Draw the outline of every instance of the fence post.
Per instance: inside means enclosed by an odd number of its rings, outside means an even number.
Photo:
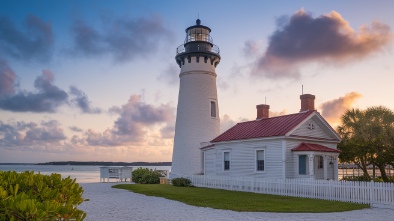
[[[374,182],[375,181],[371,180],[370,185],[370,207],[372,207],[374,200]]]

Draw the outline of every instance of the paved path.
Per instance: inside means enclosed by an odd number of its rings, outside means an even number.
[[[109,221],[113,220],[120,221],[136,220],[155,221],[225,221],[233,220],[252,221],[262,220],[285,221],[313,221],[317,220],[334,221],[339,221],[343,220],[350,221],[394,221],[394,210],[386,209],[368,209],[345,212],[331,213],[273,213],[251,212],[238,212],[191,206],[179,202],[156,197],[149,197],[124,190],[111,188],[111,186],[118,183],[84,183],[80,185],[85,189],[84,197],[91,200],[83,202],[79,207],[87,213],[86,221],[97,221],[104,220]]]

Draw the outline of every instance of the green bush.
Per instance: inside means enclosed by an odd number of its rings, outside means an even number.
[[[183,187],[187,187],[191,186],[191,181],[189,179],[181,177],[182,178],[175,178],[171,180],[172,184],[175,186]]]
[[[361,181],[370,182],[372,180],[375,182],[384,182],[384,181],[381,176],[374,178],[368,179],[363,176],[350,176],[346,177],[343,177],[342,180],[349,181]],[[390,182],[394,183],[394,177],[388,177],[389,182]]]
[[[160,183],[160,179],[161,175],[159,172],[151,170],[147,168],[138,168],[132,172],[132,181],[136,183],[145,184],[156,184]]]
[[[345,176],[347,177],[343,177],[342,180],[345,181],[364,181],[368,182],[372,180],[370,179],[368,179],[363,176]]]
[[[17,220],[67,220],[71,219],[76,220],[82,220],[86,217],[86,213],[77,209],[77,205],[81,204],[83,201],[82,195],[83,191],[82,187],[69,177],[62,179],[60,174],[54,174],[48,175],[36,174],[32,171],[17,173],[13,171],[0,171],[0,221]]]

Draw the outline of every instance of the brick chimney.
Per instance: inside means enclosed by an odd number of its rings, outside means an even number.
[[[257,113],[257,118],[255,119],[262,119],[269,118],[269,110],[270,106],[265,104],[259,104],[261,105],[256,105]]]
[[[301,103],[301,108],[300,112],[305,111],[311,110],[315,110],[314,104],[315,96],[310,94],[302,94],[304,95],[300,95]]]

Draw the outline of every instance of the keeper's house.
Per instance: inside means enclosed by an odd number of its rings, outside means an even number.
[[[301,109],[299,113],[269,118],[269,105],[257,105],[257,120],[239,123],[212,140],[211,142],[203,144],[201,148],[203,155],[203,170],[205,175],[238,176],[246,176],[272,178],[300,178],[329,179],[338,180],[338,165],[337,160],[340,152],[337,148],[337,145],[341,140],[335,131],[318,112],[314,109],[314,102],[315,96],[310,94],[305,94],[300,96],[301,100]]]

